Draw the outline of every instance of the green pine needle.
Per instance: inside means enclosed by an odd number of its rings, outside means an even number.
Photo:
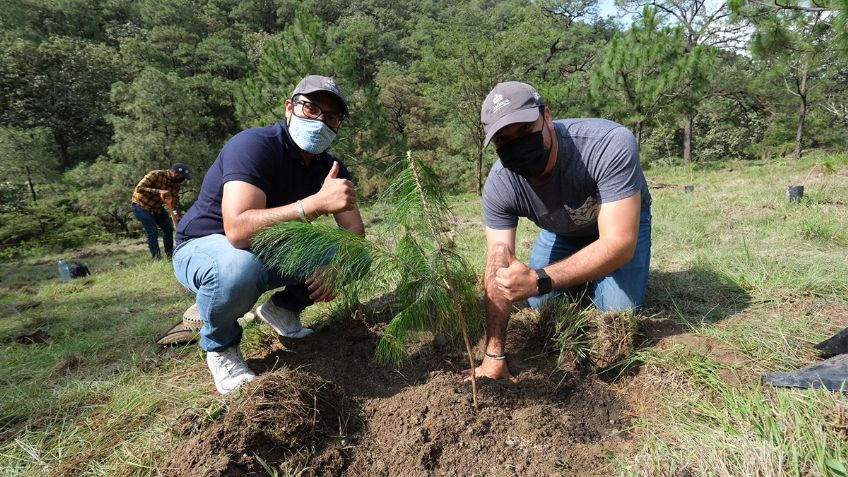
[[[386,219],[397,225],[405,232],[397,242],[375,243],[335,226],[296,222],[284,222],[262,230],[253,239],[252,248],[266,264],[283,275],[304,279],[323,266],[325,275],[346,307],[353,307],[360,300],[392,292],[396,294],[399,312],[390,320],[377,346],[376,357],[380,362],[398,365],[408,358],[407,351],[413,332],[430,331],[456,337],[463,331],[459,313],[472,322],[466,324],[473,330],[480,330],[482,314],[475,274],[462,257],[445,247],[445,233],[453,219],[433,170],[409,155],[406,168],[402,170],[382,198],[390,212]]]

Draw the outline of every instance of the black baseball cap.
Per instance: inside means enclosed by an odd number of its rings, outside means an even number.
[[[497,84],[486,97],[481,108],[481,121],[483,125],[485,134],[484,147],[488,145],[494,135],[505,126],[516,123],[532,122],[537,120],[541,113],[541,106],[544,106],[544,101],[540,94],[530,85],[522,82],[509,81]]]
[[[327,92],[334,96],[340,103],[342,107],[342,112],[344,117],[349,116],[349,111],[345,95],[333,79],[325,76],[315,75],[310,75],[303,78],[295,88],[292,94],[292,98],[301,94],[308,94],[316,92]]]
[[[182,163],[178,163],[173,164],[170,169],[180,173],[184,176],[186,180],[190,180],[190,170],[188,166]]]

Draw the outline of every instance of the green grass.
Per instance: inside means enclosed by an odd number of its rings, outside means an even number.
[[[623,475],[697,475],[702,476],[769,475],[843,475],[848,465],[845,420],[848,416],[848,398],[824,391],[779,389],[760,386],[759,377],[763,371],[795,369],[810,362],[812,345],[848,325],[848,256],[844,253],[848,231],[848,157],[812,155],[799,162],[730,164],[694,171],[692,179],[684,168],[648,170],[647,177],[672,186],[654,190],[654,246],[650,310],[682,322],[696,339],[713,339],[745,358],[719,362],[712,354],[699,351],[647,347],[632,359],[641,363],[643,379],[663,390],[659,399],[665,410],[641,418],[635,430],[643,445],[637,454],[616,458]],[[788,203],[785,190],[789,184],[805,184],[805,198],[799,203]],[[677,183],[696,183],[695,194],[683,194]],[[730,370],[738,379],[726,379]]]
[[[848,324],[848,155],[810,155],[802,161],[727,163],[691,167],[654,167],[645,171],[653,186],[653,253],[647,317],[677,322],[691,339],[715,341],[733,352],[734,360],[707,352],[647,342],[631,360],[638,375],[622,378],[624,393],[630,380],[652,391],[652,405],[641,411],[632,430],[632,449],[621,450],[614,460],[623,475],[840,475],[846,454],[844,419],[848,419],[848,400],[843,394],[762,387],[759,378],[764,371],[795,369],[811,360],[811,345]],[[94,275],[66,284],[58,282],[54,255],[0,262],[0,384],[4,389],[0,407],[0,475],[155,475],[156,460],[176,441],[170,425],[183,411],[213,416],[226,404],[216,396],[201,353],[196,346],[159,350],[153,340],[178,319],[194,298],[180,289],[167,262],[149,262],[142,238],[63,253],[68,260],[83,254]],[[453,211],[459,219],[452,233],[457,250],[481,273],[486,257],[479,197],[467,194],[451,197]],[[518,231],[516,256],[526,262],[538,228],[522,219]],[[369,238],[391,240],[395,234],[379,221],[381,210],[364,209]],[[53,339],[49,344],[27,345],[14,342],[13,337],[40,329]],[[253,323],[246,328],[244,343],[248,350],[258,347],[268,327]],[[804,183],[805,200],[788,204],[786,186]],[[328,308],[324,304],[309,310],[305,321],[320,324]],[[695,193],[683,194],[683,184],[695,184]]]
[[[644,366],[660,368],[663,382],[677,382],[676,388],[663,399],[669,410],[663,422],[641,422],[644,440],[642,449],[634,456],[617,461],[624,473],[630,475],[660,476],[669,475],[765,476],[798,475],[839,476],[847,464],[848,444],[839,423],[848,410],[848,404],[843,396],[820,390],[792,391],[762,387],[756,384],[729,386],[718,374],[729,367],[706,356],[694,356],[678,347],[664,352],[644,352],[638,358]]]
[[[83,467],[92,475],[114,475],[119,471],[148,476],[154,463],[154,453],[168,443],[168,420],[187,407],[210,398],[209,390],[197,386],[194,374],[205,370],[197,366],[202,355],[193,347],[162,351],[154,345],[155,338],[177,320],[193,299],[178,288],[168,262],[150,262],[142,249],[131,243],[113,245],[111,253],[101,252],[100,258],[86,259],[94,275],[65,284],[53,277],[55,265],[52,259],[4,264],[3,277],[27,276],[26,269],[39,279],[30,283],[37,288],[36,294],[15,294],[3,289],[3,303],[9,307],[29,301],[40,305],[4,316],[0,324],[3,341],[0,363],[5,398],[0,403],[0,467],[2,475],[46,475],[57,469]],[[51,336],[49,344],[27,345],[9,342],[12,337],[38,329]],[[121,250],[130,246],[132,253]]]

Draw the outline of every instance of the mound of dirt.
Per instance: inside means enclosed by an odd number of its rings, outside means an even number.
[[[289,369],[281,369],[260,377],[244,389],[244,395],[231,397],[222,417],[205,425],[193,436],[176,446],[160,465],[159,470],[163,476],[225,476],[268,475],[262,464],[278,469],[282,463],[298,467],[314,450],[332,446],[332,440],[345,432],[340,423],[353,423],[351,416],[356,416],[355,406],[342,396],[337,386],[311,374]],[[322,474],[333,474],[341,471],[345,459],[337,458],[311,464]]]
[[[557,352],[551,344],[549,328],[535,312],[521,311],[512,316],[508,344],[509,364],[518,382],[478,380],[480,409],[473,409],[470,386],[461,373],[468,365],[461,346],[437,339],[417,345],[410,361],[398,370],[374,362],[375,347],[382,327],[372,314],[354,319],[333,319],[304,340],[267,340],[261,354],[248,357],[248,363],[261,377],[246,387],[243,397],[233,397],[225,414],[186,439],[162,462],[163,475],[269,475],[258,463],[257,455],[282,475],[398,476],[465,475],[610,475],[608,454],[629,445],[627,430],[631,421],[628,403],[612,386],[590,373],[564,372],[557,364]]]
[[[480,380],[480,410],[475,412],[471,403],[468,384],[461,381],[454,372],[436,371],[425,383],[406,388],[393,397],[363,405],[369,430],[361,437],[352,462],[344,475],[354,476],[497,475],[556,475],[569,468],[584,470],[586,476],[605,467],[606,461],[599,449],[615,447],[623,438],[617,430],[629,422],[626,403],[603,382],[594,381],[560,383],[533,370],[519,374],[519,383]]]

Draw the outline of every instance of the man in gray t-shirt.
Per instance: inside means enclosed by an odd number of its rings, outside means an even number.
[[[493,141],[500,159],[491,169],[483,193],[483,203],[488,255],[485,277],[485,292],[487,311],[487,332],[485,356],[475,374],[495,379],[512,378],[505,355],[506,331],[512,302],[526,299],[536,308],[558,291],[589,282],[591,297],[598,308],[605,311],[635,309],[644,304],[649,267],[651,231],[650,196],[640,164],[638,146],[633,135],[621,125],[604,119],[570,119],[554,121],[541,96],[529,84],[506,81],[495,86],[482,104],[481,117],[486,135],[484,146]],[[519,217],[526,217],[542,228],[531,253],[530,263],[526,265],[515,258],[516,229]]]

